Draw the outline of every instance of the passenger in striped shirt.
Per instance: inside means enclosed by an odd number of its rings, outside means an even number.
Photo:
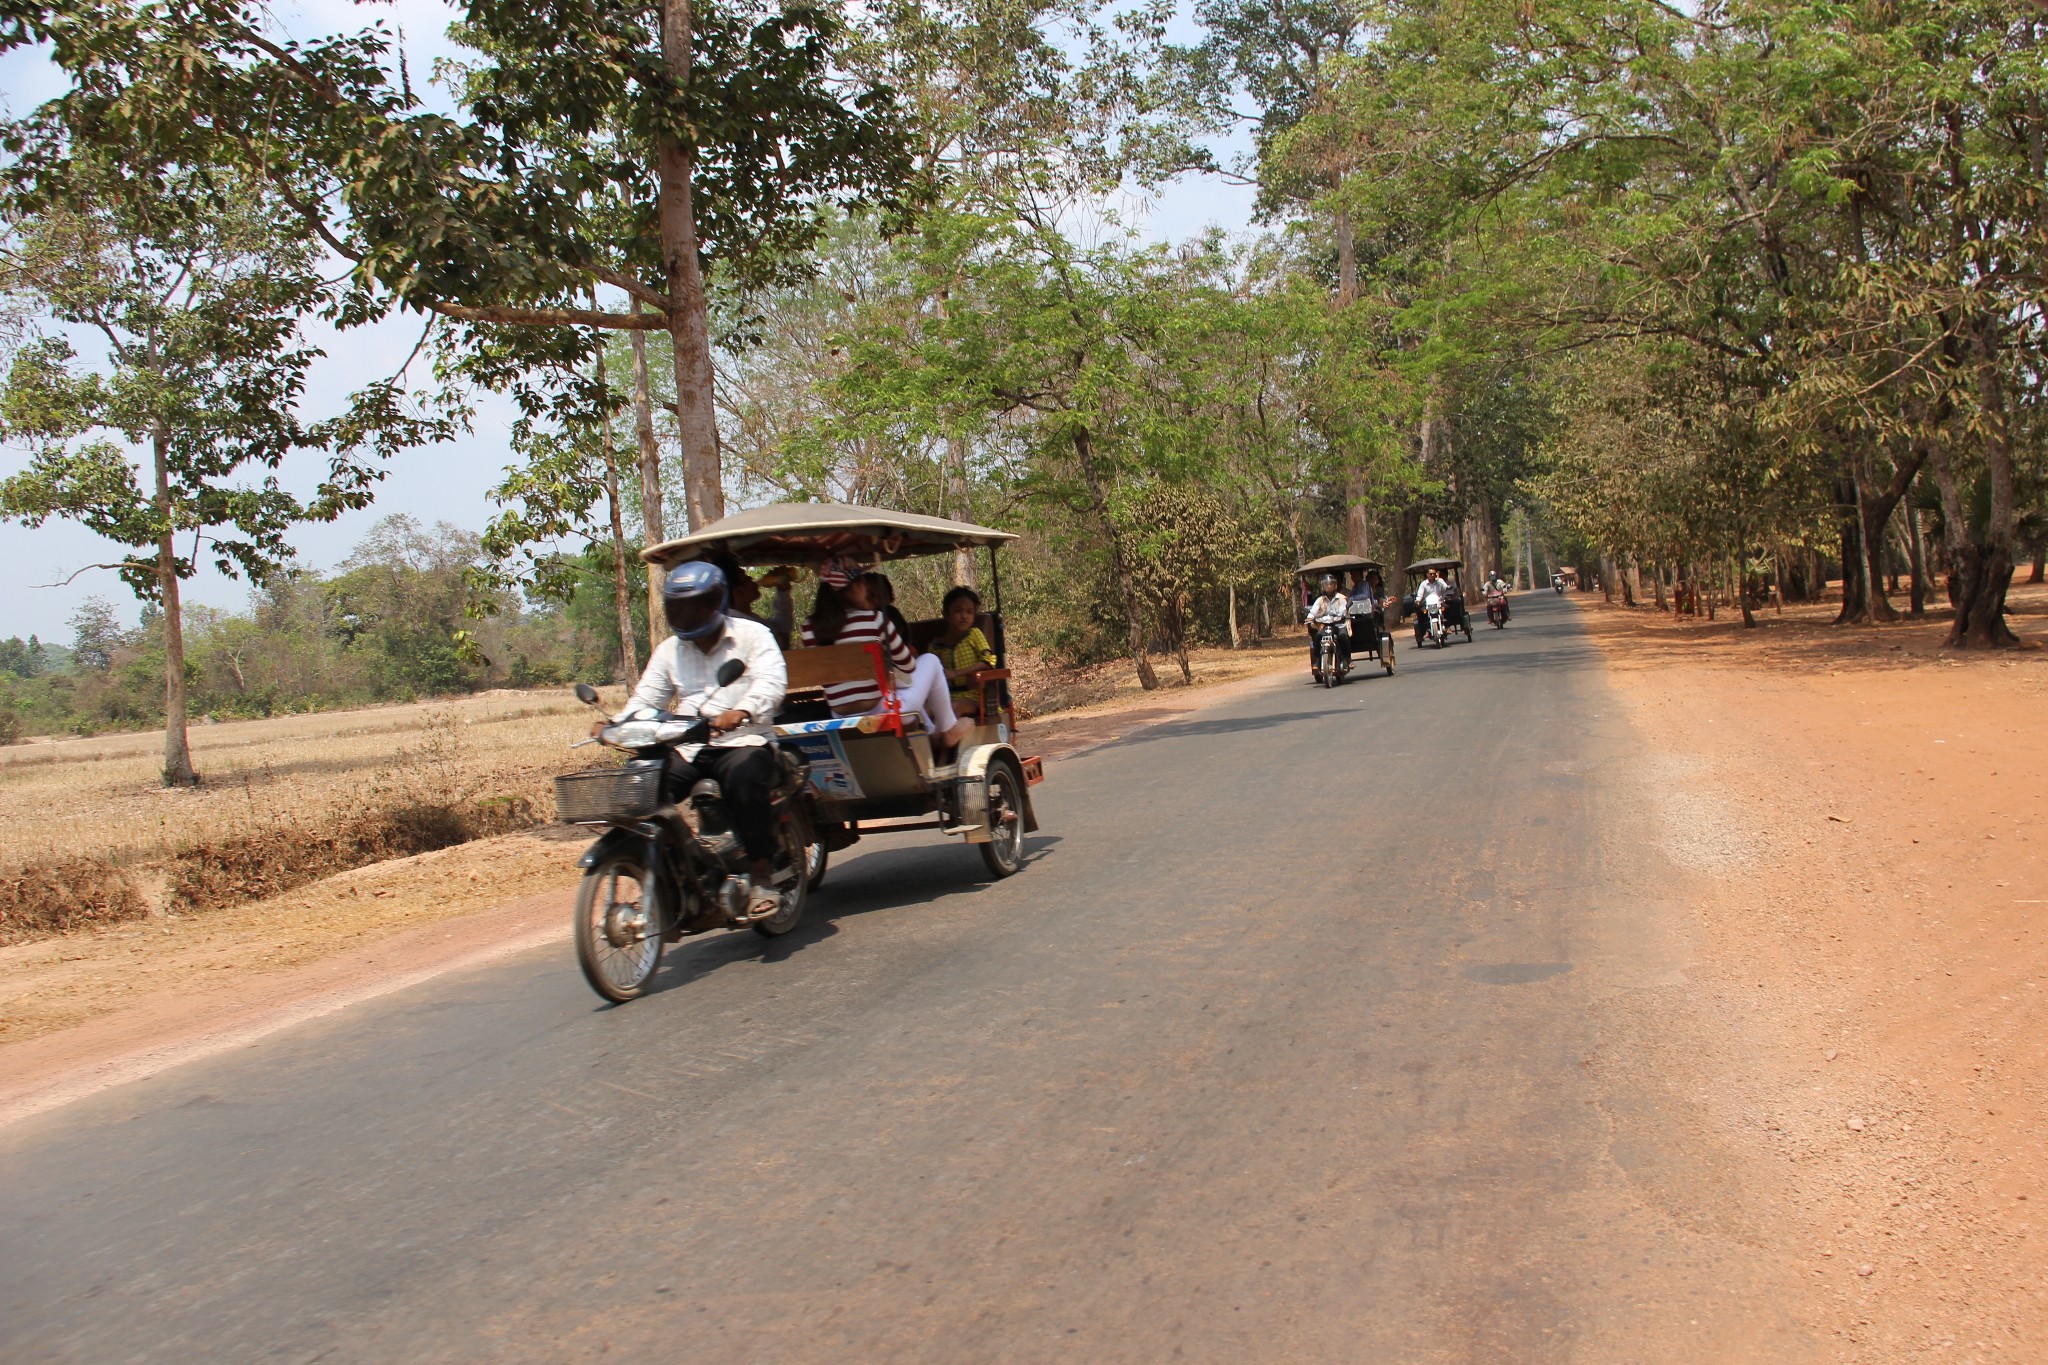
[[[881,643],[903,710],[919,714],[928,732],[942,745],[956,745],[971,727],[954,712],[943,665],[934,655],[916,655],[895,625],[875,608],[859,568],[835,560],[820,567],[818,599],[801,633],[804,646]],[[883,710],[883,697],[873,680],[826,685],[824,692],[835,714],[843,716],[873,715]]]

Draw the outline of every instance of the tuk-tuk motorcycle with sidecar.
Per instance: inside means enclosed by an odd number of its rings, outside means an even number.
[[[1419,647],[1426,643],[1434,643],[1440,648],[1447,644],[1452,633],[1461,632],[1469,643],[1474,637],[1461,582],[1462,561],[1455,558],[1440,557],[1420,560],[1407,566],[1404,571],[1410,581],[1402,603],[1402,616],[1413,614],[1415,643]],[[1419,601],[1419,586],[1433,567],[1450,586],[1450,594],[1440,613],[1435,616],[1423,609]]]
[[[1043,780],[1042,761],[1019,751],[1002,608],[999,551],[1015,534],[942,518],[846,504],[786,503],[746,511],[642,552],[644,560],[664,568],[717,552],[745,567],[812,568],[835,559],[879,564],[919,556],[988,552],[990,606],[976,620],[997,656],[996,667],[975,671],[970,681],[979,701],[977,721],[951,754],[939,755],[915,712],[904,709],[880,644],[842,644],[785,651],[789,693],[775,719],[778,746],[804,760],[817,842],[810,884],[822,882],[826,857],[865,835],[936,829],[977,847],[989,874],[1004,878],[1022,868],[1024,835],[1038,828],[1028,792]],[[878,714],[844,717],[833,714],[822,690],[830,684],[871,681],[885,699]],[[909,645],[920,652],[944,631],[943,620],[910,621]]]
[[[666,570],[693,558],[728,557],[743,567],[813,568],[833,559],[881,563],[915,556],[987,552],[991,606],[977,620],[998,661],[968,678],[979,703],[976,723],[950,753],[939,753],[916,712],[903,708],[882,645],[855,643],[786,650],[788,692],[775,720],[775,743],[792,778],[776,796],[792,849],[801,849],[801,875],[783,882],[786,908],[768,921],[748,922],[718,884],[693,887],[687,868],[645,856],[623,881],[605,859],[606,838],[584,856],[585,888],[577,900],[579,955],[594,988],[616,1001],[641,993],[655,972],[663,942],[715,928],[749,926],[766,935],[794,928],[806,893],[824,881],[830,854],[867,835],[934,829],[976,846],[989,875],[1006,878],[1023,867],[1025,835],[1038,827],[1029,791],[1043,781],[1042,760],[1019,749],[1002,612],[998,551],[1014,534],[947,519],[844,504],[790,502],[738,513],[684,537],[646,548],[641,558]],[[634,764],[556,779],[564,820],[652,838],[659,819],[674,815],[688,823],[698,842],[731,859],[712,791],[674,805],[660,802],[655,748],[646,748]],[[837,717],[825,699],[826,685],[870,681],[884,698],[876,714]],[[683,734],[683,716],[662,716],[640,739],[653,746],[695,742]],[[910,646],[920,650],[942,633],[944,621],[910,622]],[[624,956],[607,972],[592,959]]]
[[[1376,663],[1390,676],[1394,671],[1393,641],[1387,631],[1383,602],[1368,605],[1352,597],[1348,615],[1349,619],[1351,664],[1356,667],[1362,660]],[[1380,562],[1342,553],[1314,559],[1298,568],[1299,613],[1303,620],[1318,594],[1318,585],[1323,575],[1335,575],[1339,582],[1361,583],[1366,574],[1382,570]],[[1334,686],[1346,674],[1341,659],[1325,660],[1335,642],[1317,637],[1312,641],[1314,656],[1311,667],[1312,678],[1321,686]],[[1338,664],[1334,672],[1329,666],[1330,661]]]

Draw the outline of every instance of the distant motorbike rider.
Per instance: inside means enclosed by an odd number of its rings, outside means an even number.
[[[1319,581],[1320,594],[1310,606],[1306,617],[1310,639],[1311,669],[1319,673],[1321,666],[1320,644],[1322,627],[1328,623],[1336,626],[1336,644],[1340,661],[1347,665],[1352,657],[1348,613],[1349,602],[1334,574],[1325,573]]]
[[[707,744],[680,747],[671,761],[669,789],[686,794],[704,777],[718,782],[733,829],[749,859],[748,919],[764,919],[779,910],[780,894],[773,884],[773,861],[777,846],[772,802],[781,771],[772,739],[772,718],[787,690],[786,665],[769,626],[730,612],[726,576],[715,564],[690,560],[670,571],[662,585],[664,615],[673,635],[658,646],[618,721],[672,708],[679,698],[694,699],[693,714],[710,721],[713,736]],[[746,671],[731,684],[717,686],[718,667],[732,659],[743,661]],[[591,730],[597,736],[606,722],[598,722]]]
[[[1508,619],[1509,613],[1508,593],[1509,585],[1499,570],[1495,569],[1489,573],[1484,585],[1484,590],[1490,608],[1497,606],[1502,620]]]

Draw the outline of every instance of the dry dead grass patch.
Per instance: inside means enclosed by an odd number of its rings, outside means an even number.
[[[167,791],[157,783],[161,732],[23,745],[0,755],[0,944],[168,912],[220,907],[276,895],[338,872],[524,828],[550,816],[549,778],[571,764],[565,747],[580,731],[580,707],[563,692],[501,692],[457,701],[196,727],[191,738],[204,781],[197,790]]]

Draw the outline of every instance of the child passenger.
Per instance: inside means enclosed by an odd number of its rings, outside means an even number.
[[[981,600],[973,588],[962,585],[951,588],[943,600],[944,632],[929,648],[943,663],[954,711],[960,718],[980,718],[980,693],[971,681],[974,671],[997,666],[997,655],[976,622],[981,609]]]

